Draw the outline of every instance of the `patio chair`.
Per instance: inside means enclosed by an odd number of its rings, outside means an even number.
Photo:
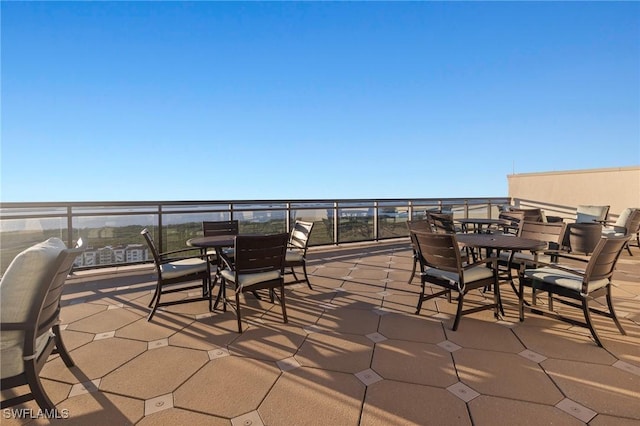
[[[619,216],[615,223],[602,229],[602,235],[607,236],[616,235],[614,236],[629,235],[633,237],[634,233],[639,247],[640,247],[640,209],[636,208],[626,208]],[[626,248],[630,256],[634,256],[630,249],[630,238],[625,245]]]
[[[603,224],[605,223],[608,215],[609,206],[587,205],[579,205],[576,210],[576,216],[573,223],[568,223],[564,240],[562,245],[564,250],[571,253],[583,253],[588,256],[593,251],[601,236]]]
[[[545,251],[537,254],[518,251],[504,251],[499,254],[498,266],[503,268],[507,275],[507,279],[516,293],[518,294],[515,287],[512,270],[514,269],[519,271],[522,264],[534,265],[534,261],[545,263],[551,263],[557,261],[557,253],[561,248],[567,224],[563,222],[535,222],[523,221],[521,227],[519,237],[524,238],[547,242],[547,247]]]
[[[512,213],[519,212],[524,213],[524,221],[539,222],[547,222],[546,216],[543,210],[539,208],[530,208],[526,209],[513,207],[509,207],[507,211]]]
[[[419,263],[418,256],[418,252],[417,243],[415,239],[414,231],[432,232],[431,224],[426,220],[410,220],[406,221],[406,225],[408,229],[412,246],[413,262],[411,275],[407,283],[411,283],[415,275],[418,263]]]
[[[289,268],[294,277],[295,281],[288,283],[291,284],[301,282],[306,282],[309,288],[312,289],[308,276],[306,266],[306,256],[310,235],[313,228],[313,222],[306,222],[297,219],[290,233],[287,251],[286,250],[285,264],[285,268]],[[295,272],[295,267],[301,267],[302,267],[304,275],[304,280],[299,280]]]
[[[441,213],[437,213],[427,212],[426,215],[434,233],[454,233],[457,231],[455,225],[454,226],[453,214]]]
[[[450,303],[452,290],[457,293],[458,305],[452,330],[457,330],[461,317],[468,314],[488,309],[495,309],[495,315],[498,316],[501,309],[501,303],[498,283],[497,264],[497,258],[493,257],[486,258],[481,261],[469,264],[463,262],[459,246],[455,234],[442,234],[414,231],[415,239],[417,243],[421,275],[421,289],[416,310],[416,316],[420,313],[423,302],[439,296],[446,295]],[[488,287],[493,285],[494,291],[494,302],[490,304],[482,304],[469,309],[463,310],[464,298],[471,290]],[[444,288],[426,296],[425,291],[426,284],[431,284]]]
[[[210,263],[207,254],[194,255],[193,253],[200,250],[196,248],[186,248],[165,252],[159,252],[149,231],[145,228],[141,232],[153,257],[157,275],[157,280],[154,294],[148,306],[152,308],[148,315],[147,321],[151,320],[159,307],[199,301],[208,299],[211,305],[211,282]],[[193,289],[202,289],[202,296],[161,302],[161,297],[166,294],[184,291]],[[202,284],[193,284],[200,279]]]
[[[566,259],[585,265],[584,269],[575,268],[574,264],[554,264],[532,268],[524,268],[520,275],[519,294],[519,320],[524,322],[524,309],[529,309],[536,313],[550,316],[573,325],[580,325],[589,329],[597,345],[603,347],[602,343],[594,327],[591,317],[592,313],[612,319],[621,334],[626,334],[616,315],[612,302],[611,291],[611,280],[618,259],[626,242],[631,236],[613,236],[608,238],[602,237],[589,259],[562,254],[557,255],[562,259]],[[584,316],[584,322],[554,312],[553,304],[554,300],[569,306],[581,308]],[[536,303],[536,291],[548,292],[548,311],[540,311]],[[588,302],[605,295],[609,312],[590,307]],[[524,307],[524,286],[532,287],[532,306]]]
[[[203,221],[202,226],[203,236],[232,235],[239,235],[239,224],[238,220],[230,220],[228,221]],[[211,261],[216,260],[216,250],[208,250],[207,254],[211,257]],[[229,257],[233,257],[233,248],[224,248],[223,251]]]
[[[282,233],[273,235],[255,236],[237,236],[235,242],[235,262],[231,263],[224,259],[226,266],[221,272],[222,279],[221,294],[224,310],[228,302],[226,298],[226,283],[234,284],[235,290],[235,308],[238,326],[238,332],[242,334],[242,328],[240,302],[240,294],[268,288],[273,302],[276,289],[280,289],[279,299],[281,304],[284,324],[288,322],[286,310],[284,287],[284,272],[286,251],[290,233]]]
[[[507,224],[499,225],[494,228],[490,228],[488,232],[501,232],[507,234],[518,235],[520,231],[522,223],[525,221],[525,211],[501,211],[498,218],[510,222]]]
[[[82,240],[78,241],[77,247],[69,250],[59,238],[51,238],[46,241],[35,245],[18,254],[10,264],[0,282],[1,348],[0,356],[1,364],[1,389],[3,393],[11,389],[13,396],[17,390],[20,394],[2,401],[0,408],[13,406],[33,399],[44,412],[54,415],[56,408],[46,393],[40,380],[39,374],[51,354],[59,354],[65,365],[70,368],[74,363],[63,343],[59,323],[60,301],[65,281],[73,266],[76,257],[84,251]],[[28,385],[28,393],[17,388]]]
[[[575,223],[593,223],[595,222],[602,223],[606,222],[610,206],[606,205],[601,206],[597,205],[580,205],[577,207],[576,214]]]

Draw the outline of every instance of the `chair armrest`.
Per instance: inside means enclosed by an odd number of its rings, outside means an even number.
[[[2,322],[0,326],[0,330],[5,331],[21,331],[26,329],[27,327],[27,323],[25,322]]]
[[[197,258],[203,260],[207,260],[209,256],[207,255],[206,250],[196,247],[190,248],[177,250],[161,253],[159,255],[160,259],[159,263],[164,264],[177,261],[189,259],[193,259]],[[195,254],[178,256],[170,256],[176,254],[185,253],[189,251],[196,251],[199,253]]]
[[[586,263],[590,262],[588,258],[570,255],[560,251],[554,250],[550,250],[552,251],[548,251],[549,254],[556,257],[557,258],[563,258],[581,262]],[[547,253],[546,251],[545,254]]]

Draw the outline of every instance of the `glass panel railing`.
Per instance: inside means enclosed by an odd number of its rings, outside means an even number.
[[[291,225],[295,224],[295,220],[300,220],[314,223],[311,234],[309,238],[309,246],[325,245],[332,244],[334,240],[333,236],[334,232],[333,223],[333,209],[331,204],[328,208],[308,209],[297,209],[291,210]]]
[[[373,239],[373,208],[340,208],[338,211],[338,243],[366,241]]]
[[[407,207],[380,207],[378,215],[378,235],[379,239],[404,237],[404,236],[408,236],[408,229],[406,225],[408,218],[409,211]]]
[[[241,233],[269,233],[286,232],[297,219],[314,222],[314,227],[309,244],[313,246],[406,237],[406,221],[424,219],[426,211],[452,211],[455,217],[498,217],[498,206],[510,203],[508,198],[472,199],[421,199],[282,201],[125,202],[101,203],[92,202],[66,203],[3,203],[0,209],[0,236],[1,242],[0,273],[4,272],[13,258],[21,251],[52,236],[60,237],[67,245],[72,245],[82,236],[88,248],[82,258],[76,262],[79,267],[96,267],[150,261],[149,254],[140,232],[145,227],[152,230],[156,243],[162,252],[182,248],[188,239],[201,235],[202,221],[238,219]]]
[[[91,267],[106,266],[150,260],[144,239],[140,234],[143,228],[153,229],[157,228],[158,216],[153,214],[144,215],[90,216],[73,217],[73,240],[77,242],[77,238],[82,238],[87,249],[76,261],[76,267]]]

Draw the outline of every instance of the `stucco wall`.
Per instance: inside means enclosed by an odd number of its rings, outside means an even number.
[[[518,174],[508,175],[509,197],[516,199],[516,203],[523,199],[525,204],[529,201],[538,201],[549,205],[549,211],[557,207],[558,213],[564,210],[573,209],[579,205],[610,205],[610,215],[616,216],[626,207],[640,207],[640,166],[632,167],[584,170]]]

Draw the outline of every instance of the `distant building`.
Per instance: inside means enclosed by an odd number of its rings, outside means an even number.
[[[147,250],[145,246],[141,244],[131,244],[126,247],[125,251],[126,255],[126,262],[141,262],[147,260],[148,255]]]

